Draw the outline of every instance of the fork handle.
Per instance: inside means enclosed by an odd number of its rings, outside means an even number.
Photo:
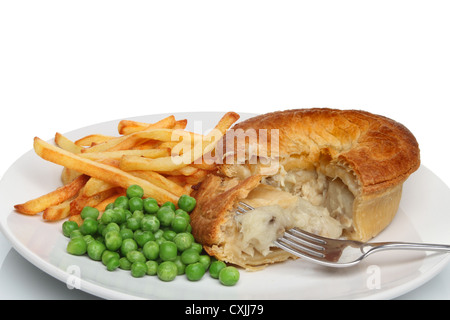
[[[391,250],[412,250],[433,251],[446,252],[450,252],[450,245],[436,244],[422,243],[400,242],[373,242],[364,244],[361,248],[366,256],[373,253],[380,251]],[[363,250],[368,247],[367,251]]]

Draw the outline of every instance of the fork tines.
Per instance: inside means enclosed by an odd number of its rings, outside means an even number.
[[[236,213],[239,214],[243,214],[251,210],[253,210],[255,209],[251,206],[245,203],[240,201],[236,209]]]
[[[324,251],[326,247],[322,247],[328,242],[322,238],[299,229],[294,228],[289,230],[284,233],[283,237],[278,238],[274,243],[280,248],[292,254],[302,258],[311,258],[316,259],[325,257]]]

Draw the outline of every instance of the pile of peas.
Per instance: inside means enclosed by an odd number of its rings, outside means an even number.
[[[139,185],[131,185],[126,191],[126,196],[121,196],[107,206],[101,217],[98,209],[88,206],[83,208],[80,215],[84,222],[79,226],[75,221],[65,221],[62,226],[63,235],[70,238],[67,248],[67,252],[73,255],[87,255],[93,260],[102,262],[108,271],[113,271],[117,269],[129,270],[132,276],[138,278],[147,275],[156,275],[161,281],[172,281],[179,275],[185,274],[190,281],[199,281],[208,270],[211,277],[218,279],[223,285],[232,286],[236,284],[240,275],[238,270],[232,266],[227,266],[224,262],[213,259],[208,255],[203,253],[202,245],[196,242],[191,232],[190,218],[189,213],[196,207],[196,199],[185,194],[179,198],[177,210],[174,203],[167,202],[160,206],[154,198],[143,198],[144,191]]]

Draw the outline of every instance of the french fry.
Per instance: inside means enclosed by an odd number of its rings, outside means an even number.
[[[126,156],[122,157],[119,168],[126,171],[139,170],[147,170],[161,172],[167,172],[180,169],[192,163],[197,159],[202,157],[203,155],[212,151],[218,141],[225,133],[232,124],[239,119],[239,115],[233,112],[227,112],[222,118],[213,130],[200,141],[195,144],[191,152],[186,152],[179,156],[162,157],[154,159],[146,159],[134,156]]]
[[[90,197],[102,192],[108,190],[115,188],[116,186],[99,179],[91,177],[87,183],[85,185],[80,193],[86,197]]]
[[[141,150],[154,149],[159,148],[162,143],[161,141],[153,140],[145,140],[141,142],[129,149],[132,150]]]
[[[72,199],[69,199],[60,204],[49,207],[45,209],[42,216],[44,220],[51,221],[55,221],[63,219],[68,217],[70,212],[70,206]]]
[[[210,171],[199,169],[198,171],[191,175],[186,177],[185,182],[186,180],[186,184],[195,185],[201,182],[206,176],[209,172]]]
[[[130,171],[129,173],[136,176],[137,177],[147,180],[164,189],[169,190],[176,195],[179,196],[183,195],[184,189],[179,185],[173,182],[162,175],[156,172],[150,171]]]
[[[108,149],[108,151],[126,150],[131,148],[139,144],[143,140],[155,140],[169,142],[171,141],[174,134],[174,130],[170,129],[158,129],[150,128],[152,129],[147,129],[143,131],[136,132],[123,137],[119,143],[115,145]]]
[[[155,126],[150,126],[143,130],[119,137],[105,141],[106,142],[81,150],[86,153],[108,151],[126,150],[131,148],[136,145],[138,145],[142,140],[149,139],[164,141],[171,141],[173,129],[165,128],[159,128],[159,125],[153,125]]]
[[[124,189],[120,188],[121,189],[116,189],[116,193],[97,204],[95,207],[96,208],[100,211],[100,215],[99,218],[100,218],[103,211],[105,211],[107,205],[114,202],[119,196],[123,196],[126,195],[126,191]]]
[[[57,205],[77,195],[81,188],[85,185],[89,178],[89,177],[85,175],[81,175],[72,182],[53,191],[37,198],[32,200],[30,200],[23,204],[19,204],[14,206],[17,211],[24,214],[30,215],[34,215],[52,206]],[[63,151],[69,154],[72,154],[67,151]]]
[[[74,216],[69,216],[68,220],[70,221],[74,221],[75,222],[80,226],[83,224],[83,220],[80,215],[72,215]]]
[[[120,136],[116,137],[99,134],[88,135],[73,142],[59,132],[55,134],[55,146],[35,137],[34,142],[34,149],[37,155],[46,160],[63,166],[61,177],[64,186],[37,198],[15,206],[18,212],[29,215],[34,215],[43,211],[43,220],[54,221],[66,218],[81,225],[80,211],[86,206],[93,206],[104,212],[107,205],[126,192],[127,187],[135,184],[144,188],[144,197],[151,197],[156,199],[160,205],[168,201],[176,203],[181,195],[191,193],[195,185],[202,181],[210,171],[217,169],[215,163],[210,164],[207,158],[213,151],[218,141],[239,117],[235,112],[227,112],[208,135],[204,135],[186,131],[187,119],[175,120],[175,116],[169,116],[155,123],[147,123],[129,120],[119,121],[118,130]]]
[[[74,143],[78,146],[83,147],[89,147],[93,145],[100,144],[112,139],[115,139],[116,137],[99,134],[93,134],[84,137],[75,141]]]
[[[118,132],[122,135],[126,135],[140,131],[152,128],[156,129],[157,128],[173,128],[176,123],[175,117],[172,115],[152,124],[140,122],[129,120],[123,120],[119,122],[118,127]]]
[[[93,160],[112,159],[119,160],[125,155],[132,155],[144,157],[149,158],[156,158],[170,155],[170,150],[167,148],[162,148],[160,149],[155,149],[133,150],[107,151],[101,152],[86,153],[80,154],[81,157]]]
[[[74,170],[69,169],[65,167],[64,167],[61,174],[61,181],[63,182],[63,186],[64,185],[68,184],[77,178],[82,175],[82,174]]]
[[[208,163],[203,162],[201,163],[195,163],[191,164],[192,167],[204,170],[211,171],[215,170],[217,167],[215,163],[208,164]]]
[[[199,169],[189,165],[176,170],[165,172],[166,175],[177,175],[190,176],[196,173]]]
[[[84,193],[80,193],[77,198],[70,202],[70,206],[69,215],[76,215],[80,214],[83,208],[87,206],[95,207],[96,206],[103,201],[116,193],[116,188],[111,188],[87,197]]]
[[[182,129],[184,130],[186,128],[187,124],[187,119],[182,119],[184,120],[180,120],[176,121],[175,125],[174,125],[173,129]]]
[[[48,143],[37,137],[34,140],[34,149],[37,155],[46,160],[80,172],[92,177],[100,179],[113,185],[119,186],[123,188],[127,188],[131,185],[138,184],[144,189],[144,197],[153,197],[161,204],[168,201],[176,203],[179,197],[170,192],[155,185],[143,179],[136,177],[117,168],[88,159],[83,158]]]
[[[55,136],[55,142],[59,147],[63,149],[71,152],[77,154],[81,153],[82,147],[81,147],[77,145],[69,139],[63,135],[59,133],[56,133]]]

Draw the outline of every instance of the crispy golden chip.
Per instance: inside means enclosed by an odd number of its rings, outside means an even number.
[[[101,134],[93,134],[84,137],[75,141],[74,143],[78,146],[83,147],[90,147],[97,144],[100,144],[112,139],[114,139],[117,137],[103,135]]]
[[[180,169],[192,163],[197,159],[200,159],[203,155],[212,151],[218,141],[225,133],[232,124],[239,119],[239,115],[233,112],[227,112],[222,118],[213,130],[200,141],[196,143],[190,152],[185,152],[181,155],[173,155],[169,157],[164,157],[153,159],[146,159],[134,156],[126,156],[122,157],[119,168],[126,171],[139,170],[147,170],[161,172],[167,172]]]
[[[100,211],[100,215],[99,218],[100,218],[103,211],[105,211],[107,205],[114,202],[119,196],[124,196],[126,195],[126,191],[122,188],[117,188],[116,191],[116,193],[97,204],[95,207],[96,208]]]
[[[63,183],[63,185],[69,184],[71,182],[83,174],[74,170],[64,167],[61,174],[61,180]]]
[[[98,152],[88,153],[84,153],[80,154],[81,157],[93,160],[112,159],[120,160],[124,155],[132,155],[139,156],[147,158],[156,158],[170,155],[170,149],[166,148],[159,148],[157,149],[131,150],[110,151]]]
[[[153,129],[162,128],[166,128],[170,129],[174,127],[177,123],[174,116],[171,115],[155,123],[145,123],[136,121],[128,120],[121,120],[118,125],[118,132],[122,135],[126,135],[140,131],[153,128]]]
[[[63,149],[71,152],[77,154],[81,153],[81,151],[83,148],[77,145],[69,139],[63,135],[59,133],[56,133],[55,136],[55,142],[59,147]]]
[[[83,208],[87,206],[94,207],[106,199],[117,193],[117,189],[114,187],[109,189],[99,192],[91,196],[88,196],[82,192],[72,201],[71,200],[70,206],[69,215],[75,215],[80,214]]]
[[[55,221],[63,219],[68,217],[70,212],[70,206],[72,199],[69,199],[60,204],[49,207],[45,209],[42,216],[44,220],[53,221]]]
[[[57,205],[75,196],[80,190],[87,182],[90,176],[82,175],[70,183],[42,196],[32,200],[30,200],[23,204],[19,204],[14,206],[17,211],[24,214],[30,215],[34,215],[42,211],[51,206]]]
[[[162,175],[156,172],[150,171],[130,171],[129,173],[138,177],[146,180],[151,182],[160,187],[166,190],[169,190],[176,195],[179,196],[183,195],[184,189],[179,185],[173,182]]]
[[[34,140],[34,148],[36,153],[42,158],[49,161],[80,172],[92,177],[100,179],[113,185],[116,185],[125,188],[135,184],[140,185],[144,190],[144,197],[153,197],[161,204],[168,201],[176,203],[178,201],[178,197],[170,192],[159,187],[147,181],[132,175],[114,167],[83,158],[48,143],[37,137]]]
[[[207,163],[206,159],[225,132],[239,117],[236,113],[230,112],[225,114],[212,131],[206,136],[185,130],[188,120],[176,120],[173,115],[154,123],[146,123],[128,120],[119,121],[118,129],[120,136],[116,137],[99,134],[88,135],[73,142],[59,132],[55,134],[55,146],[35,137],[34,142],[35,153],[44,159],[63,166],[61,177],[64,186],[40,197],[15,206],[18,212],[30,215],[43,211],[43,220],[52,221],[68,218],[81,224],[80,211],[86,206],[96,207],[101,211],[119,196],[124,195],[127,188],[135,183],[144,189],[144,197],[154,197],[160,205],[168,201],[176,203],[181,195],[191,193],[192,187],[202,181],[209,171],[216,169],[216,165]]]
[[[79,227],[80,226],[83,224],[83,218],[82,220],[81,215],[77,214],[79,215],[75,215],[69,216],[69,221],[73,221],[77,223]]]

